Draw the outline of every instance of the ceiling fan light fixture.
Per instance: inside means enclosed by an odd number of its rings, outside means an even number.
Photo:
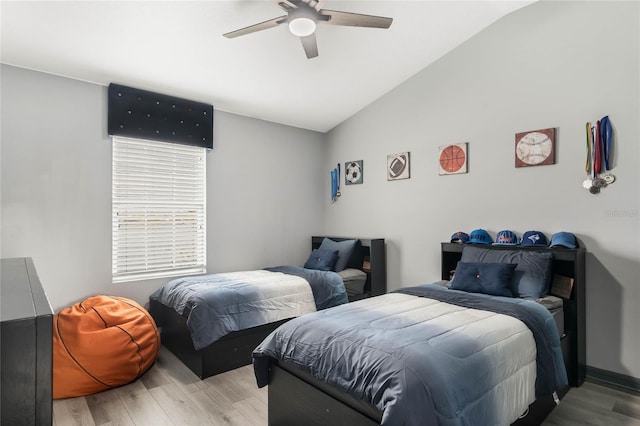
[[[292,19],[289,23],[289,29],[292,34],[299,37],[304,37],[313,34],[316,28],[316,24],[314,20],[306,17],[297,17],[299,18]]]

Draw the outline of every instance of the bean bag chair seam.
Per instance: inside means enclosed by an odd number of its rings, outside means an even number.
[[[79,368],[87,374],[90,378],[103,385],[110,388],[114,388],[114,386],[105,383],[98,379],[94,376],[87,370],[83,366],[70,351],[60,330],[59,324],[60,320],[59,317],[56,317],[56,327],[58,331],[58,335],[60,336],[60,341],[69,356]]]
[[[137,348],[136,353],[137,357],[139,358],[139,362],[137,364],[138,370],[138,374],[137,372],[136,377],[140,377],[141,373],[141,365],[144,360],[144,359],[141,354],[140,346],[131,334],[123,328],[120,325],[114,326],[119,329],[124,333],[129,336],[130,339],[132,343],[136,345]]]
[[[137,377],[139,377],[147,371],[142,369],[140,366],[144,361],[144,357],[142,356],[140,346],[138,343],[129,332],[123,329],[123,331],[129,335],[131,339],[136,345],[138,349],[137,353],[140,359],[139,366],[139,370],[141,370]],[[125,300],[118,298],[117,299],[142,313],[148,320],[154,323],[155,322],[149,313],[145,310],[140,309],[139,307],[134,305]],[[159,334],[157,331],[155,334],[157,346],[155,347],[159,348],[160,343]],[[157,357],[158,350],[156,350],[156,355]]]
[[[97,311],[95,307],[91,307],[91,309],[102,321],[104,325],[105,329],[106,329],[109,327],[107,322],[104,319],[101,314]],[[86,313],[86,310],[85,311]]]

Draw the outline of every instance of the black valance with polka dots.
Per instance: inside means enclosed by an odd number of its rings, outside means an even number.
[[[108,131],[110,136],[122,136],[150,140],[155,140],[202,147],[211,149],[213,145],[213,106],[206,104],[124,86],[111,83],[108,90]]]

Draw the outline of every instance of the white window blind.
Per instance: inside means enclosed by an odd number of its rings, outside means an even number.
[[[117,137],[113,137],[112,188],[112,255],[113,281],[117,282],[201,273],[206,271],[206,165],[204,148],[176,144]]]

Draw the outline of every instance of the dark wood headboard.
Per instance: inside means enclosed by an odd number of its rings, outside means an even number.
[[[363,270],[367,275],[367,281],[364,288],[364,293],[362,297],[368,297],[380,295],[387,292],[386,269],[386,263],[385,240],[381,238],[336,237],[330,236],[312,236],[312,249],[318,248],[325,237],[335,241],[341,241],[354,239],[358,241],[347,266]]]
[[[473,246],[494,250],[549,252],[553,254],[552,274],[573,278],[574,282],[570,298],[564,300],[564,311],[565,333],[562,340],[562,346],[570,385],[576,387],[582,385],[586,376],[586,340],[585,317],[585,250],[583,246],[573,249],[558,247],[551,248],[545,247],[531,247],[488,245],[474,245]],[[465,244],[442,242],[442,256],[441,279],[449,280],[450,272],[456,268],[457,263],[461,258]]]

